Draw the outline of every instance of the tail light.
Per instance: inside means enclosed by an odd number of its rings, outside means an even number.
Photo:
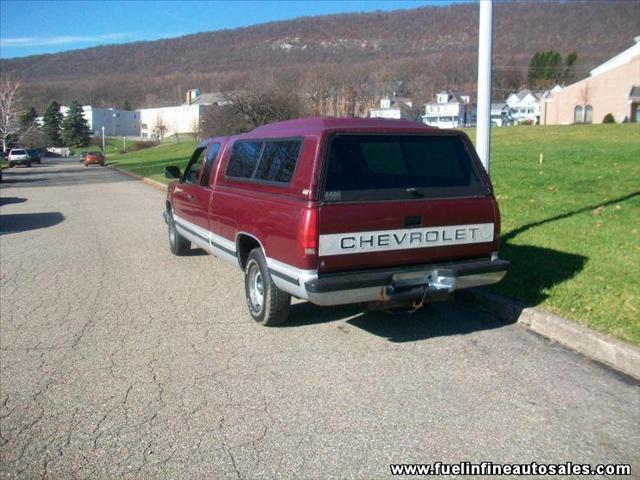
[[[316,209],[312,208],[303,211],[301,224],[300,239],[300,245],[304,255],[316,255],[317,251],[318,236],[317,215]]]

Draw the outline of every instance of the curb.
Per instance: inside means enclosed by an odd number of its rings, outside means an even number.
[[[620,340],[594,331],[577,323],[533,307],[527,307],[517,302],[487,292],[471,289],[467,294],[484,308],[503,320],[511,322],[516,322],[534,332],[557,342],[582,354],[628,375],[640,380],[640,348]]]
[[[108,167],[125,175],[136,179],[159,190],[166,192],[168,188],[165,184],[130,172],[118,167],[108,164],[107,163],[107,167]]]

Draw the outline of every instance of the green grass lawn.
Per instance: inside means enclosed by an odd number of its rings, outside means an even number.
[[[107,163],[127,170],[135,174],[150,178],[165,184],[169,182],[164,176],[164,167],[172,165],[178,165],[183,171],[186,166],[191,155],[197,146],[199,142],[191,140],[180,144],[172,143],[168,143],[138,151],[124,154],[111,154],[107,153]]]
[[[519,300],[530,306],[538,305],[597,330],[640,345],[640,125],[619,125],[551,126],[522,126],[492,129],[491,174],[502,215],[502,239],[501,256],[511,261],[511,270],[503,282],[491,288],[494,292]],[[166,145],[109,158],[109,162],[138,174],[164,182],[163,170],[168,164],[184,167],[197,142]],[[475,132],[467,131],[474,141]]]
[[[497,293],[523,301],[528,305],[537,305],[600,331],[640,345],[640,130],[640,124],[619,125],[551,126],[523,126],[492,129],[491,174],[502,215],[502,241],[501,256],[512,262],[511,270],[503,282],[491,288]],[[475,132],[469,131],[471,138],[475,141]]]

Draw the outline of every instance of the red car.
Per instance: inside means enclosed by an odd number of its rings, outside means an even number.
[[[103,153],[99,151],[94,152],[86,152],[83,158],[83,162],[86,167],[92,164],[98,164],[104,167],[105,163],[105,157]]]
[[[321,305],[373,302],[392,305],[405,302],[416,306],[442,298],[459,289],[496,283],[505,276],[509,263],[498,258],[500,217],[492,186],[467,135],[458,131],[436,129],[406,120],[313,118],[287,121],[263,126],[243,135],[204,140],[194,152],[184,172],[175,167],[166,167],[165,175],[176,180],[170,185],[163,216],[168,224],[170,249],[176,255],[184,254],[192,243],[239,267],[244,273],[247,304],[254,320],[267,326],[286,321],[291,295]]]

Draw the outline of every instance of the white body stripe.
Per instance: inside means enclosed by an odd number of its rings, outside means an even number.
[[[176,223],[176,226],[180,234],[202,248],[233,265],[238,265],[236,254],[236,247],[235,242],[231,241],[197,225],[196,225],[173,213],[173,217]]]
[[[444,226],[390,230],[374,231],[320,235],[319,240],[319,256],[338,255],[432,247],[492,242],[494,238],[494,223],[489,223],[479,224]]]
[[[173,216],[174,219],[179,226],[185,227],[206,238],[210,244],[212,243],[216,243],[229,250],[235,253],[236,251],[236,246],[234,242],[212,232],[199,226],[192,223],[179,216],[174,213]]]

